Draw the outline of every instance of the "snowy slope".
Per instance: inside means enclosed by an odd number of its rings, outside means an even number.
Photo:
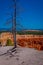
[[[0,65],[43,65],[43,51],[39,51],[31,48],[24,48],[20,47],[19,49],[18,47],[16,53],[13,52],[12,54],[15,56],[10,56],[9,54],[7,55],[0,56]],[[6,50],[10,49],[8,48],[13,48],[11,47],[0,47],[0,54],[6,52]]]

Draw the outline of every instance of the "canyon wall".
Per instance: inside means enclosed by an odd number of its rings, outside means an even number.
[[[41,50],[43,50],[43,35],[16,35],[17,46],[18,45],[22,47],[27,47],[36,49]],[[2,46],[5,46],[7,41],[7,39],[11,39],[12,43],[14,43],[14,39],[12,33],[8,32],[6,33],[1,33],[0,36],[0,44],[1,42]]]

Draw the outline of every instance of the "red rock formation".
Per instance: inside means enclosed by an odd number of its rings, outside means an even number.
[[[39,50],[43,50],[43,39],[35,38],[27,38],[29,39],[25,38],[22,38],[17,40],[18,44],[19,45],[23,47],[27,47],[34,48]]]

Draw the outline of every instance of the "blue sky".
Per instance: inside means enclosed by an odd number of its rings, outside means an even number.
[[[21,24],[22,25],[23,25],[25,29],[43,29],[43,0],[19,0],[19,6],[20,4],[19,8],[21,8],[21,11],[19,13],[19,20]],[[12,14],[10,13],[13,12],[12,8],[12,4],[13,4],[12,0],[0,0],[0,28],[10,28],[11,26],[11,25],[10,23],[7,27],[5,24],[6,20],[7,22],[7,19],[11,18],[9,17],[11,16],[6,14],[8,13]]]

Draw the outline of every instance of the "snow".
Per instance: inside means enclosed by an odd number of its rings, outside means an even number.
[[[9,54],[7,54],[0,56],[0,65],[43,65],[43,51],[39,51],[32,48],[27,48],[19,47],[15,50],[17,50],[15,54],[15,52],[11,53],[13,54],[13,56]],[[7,50],[13,48],[11,46],[9,47],[0,47],[0,54],[5,53]]]

